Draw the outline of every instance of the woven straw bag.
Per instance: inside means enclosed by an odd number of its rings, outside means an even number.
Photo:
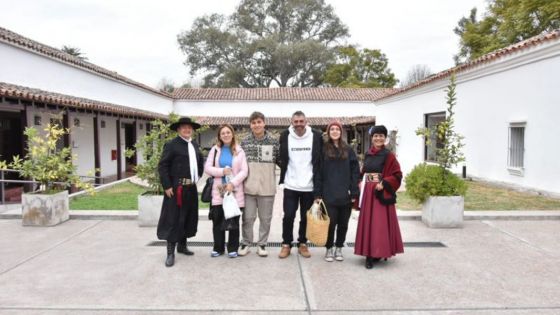
[[[330,222],[330,219],[327,213],[326,206],[322,200],[318,203],[314,203],[311,208],[307,211],[306,215],[307,219],[306,234],[306,238],[310,241],[317,246],[324,246],[326,243],[328,235],[328,230]]]

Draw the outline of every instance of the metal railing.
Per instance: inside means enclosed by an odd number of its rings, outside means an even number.
[[[6,183],[25,184],[32,184],[32,191],[35,191],[39,183],[39,182],[33,180],[5,179],[5,173],[16,173],[20,174],[20,171],[11,169],[0,169],[0,204],[5,204]],[[80,179],[92,179],[100,182],[98,183],[92,183],[93,186],[99,186],[104,184],[104,177],[94,176],[79,175]],[[52,182],[55,184],[64,184],[66,183],[60,182]]]

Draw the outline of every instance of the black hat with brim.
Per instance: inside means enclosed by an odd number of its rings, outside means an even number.
[[[191,125],[191,127],[195,130],[201,127],[201,125],[195,122],[189,117],[181,117],[178,121],[170,125],[170,129],[174,130],[175,131],[179,126],[184,124]]]

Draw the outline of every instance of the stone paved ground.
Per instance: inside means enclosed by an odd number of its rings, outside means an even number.
[[[277,259],[279,248],[269,248],[269,258],[259,258],[254,250],[248,256],[235,259],[209,257],[210,247],[192,247],[195,253],[193,257],[177,256],[175,267],[164,268],[165,248],[146,245],[155,240],[155,228],[139,228],[134,220],[72,220],[51,228],[22,227],[20,220],[0,220],[0,314],[133,314],[222,313],[251,314],[270,313],[319,314],[358,313],[401,314],[560,314],[560,220],[481,220],[467,221],[462,229],[428,229],[418,220],[402,220],[401,225],[404,242],[441,242],[447,247],[405,247],[405,253],[367,270],[363,267],[364,259],[353,255],[352,248],[345,248],[346,261],[329,263],[323,260],[324,248],[311,248],[312,258],[304,259],[294,253],[285,260]],[[281,241],[281,206],[277,199],[270,241]],[[192,241],[212,242],[210,221],[201,220],[198,234]],[[356,221],[353,217],[347,241],[354,241]]]

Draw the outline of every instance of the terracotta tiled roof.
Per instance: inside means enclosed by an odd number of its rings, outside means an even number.
[[[82,109],[111,113],[134,116],[152,119],[155,118],[166,119],[167,116],[156,113],[119,105],[71,96],[57,93],[49,92],[37,89],[0,82],[0,97],[14,98],[50,104]]]
[[[120,81],[130,85],[136,86],[154,93],[167,97],[171,97],[171,95],[152,88],[144,84],[135,81],[121,75],[116,72],[111,71],[66,53],[60,50],[38,42],[20,35],[4,28],[0,27],[0,42],[4,42],[10,45],[33,51],[42,55],[77,66]]]
[[[405,87],[397,89],[378,98],[377,100],[384,99],[419,87],[444,78],[450,77],[453,72],[456,73],[462,72],[475,67],[490,63],[502,57],[537,46],[546,42],[560,38],[560,28],[549,33],[541,34],[520,42],[487,54],[467,63],[448,69]]]
[[[357,116],[355,117],[307,117],[309,125],[316,127],[326,127],[331,122],[336,119],[344,126],[349,126],[354,124],[359,125],[369,125],[375,123],[375,117],[371,116]],[[216,126],[224,124],[230,124],[234,126],[249,126],[248,117],[244,116],[242,117],[220,116],[204,116],[206,117],[199,116],[192,119],[203,125]],[[286,127],[290,125],[290,117],[266,117],[266,125],[269,127]]]
[[[173,94],[175,99],[199,101],[200,100],[235,101],[237,100],[268,101],[284,100],[289,101],[341,101],[370,102],[394,90],[390,88],[307,88],[287,87],[285,88],[180,88],[175,90]]]

